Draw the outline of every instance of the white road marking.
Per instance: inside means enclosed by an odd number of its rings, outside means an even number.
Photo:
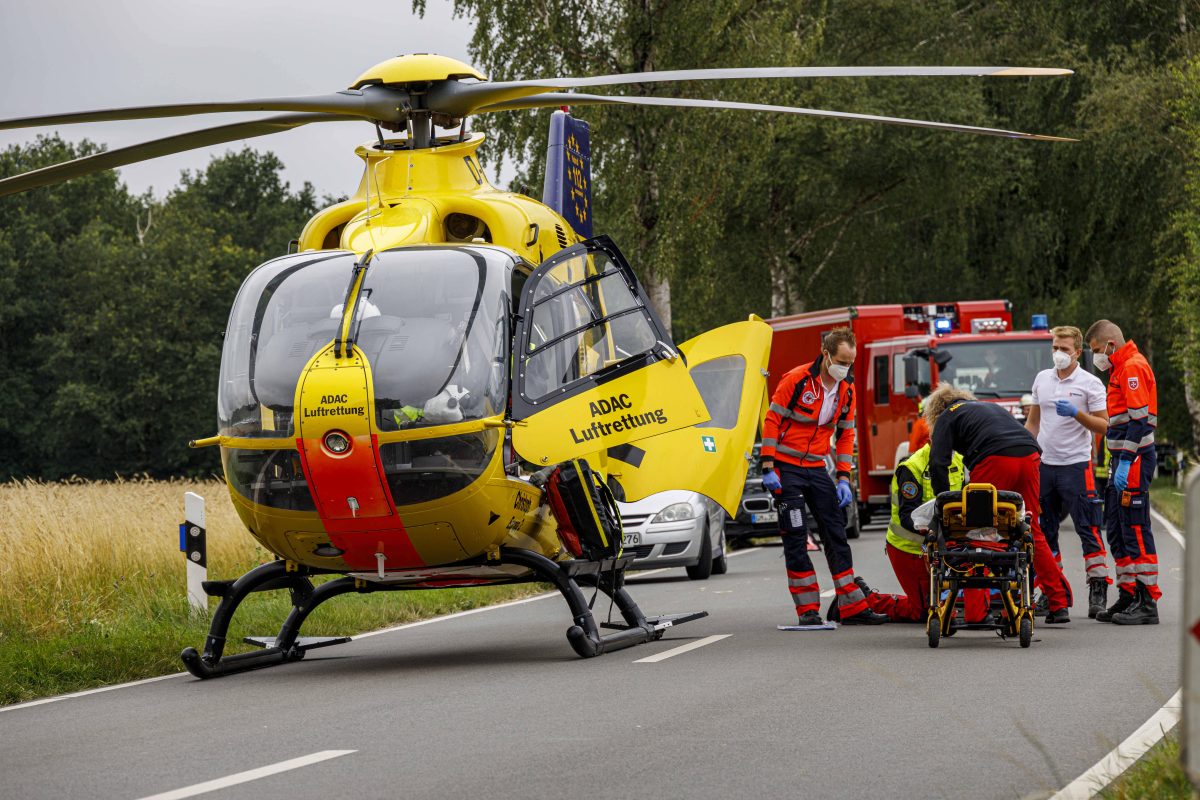
[[[1179,722],[1181,714],[1182,694],[1181,688],[1149,719],[1124,741],[1098,762],[1050,798],[1050,800],[1089,800],[1107,786],[1158,742]],[[1151,508],[1151,513],[1155,523],[1169,534],[1182,548],[1186,548],[1185,539],[1174,525],[1159,513]]]
[[[1143,755],[1180,721],[1182,700],[1182,690],[1176,692],[1166,704],[1123,742],[1100,761],[1053,796],[1050,800],[1088,800],[1100,792]]]
[[[0,706],[0,713],[19,709],[32,707],[67,699],[71,699],[130,687],[138,686],[187,675],[186,671],[167,675],[154,677],[131,682],[107,686],[61,695],[29,701],[15,705]]]
[[[656,663],[664,660],[699,648],[730,637],[728,634],[710,636],[648,657],[636,660],[632,663]]]
[[[140,800],[180,800],[221,789],[241,784],[342,756],[357,752],[353,750],[327,750],[309,755],[246,771],[221,778],[142,798]]]

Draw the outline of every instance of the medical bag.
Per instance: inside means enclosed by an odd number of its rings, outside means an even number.
[[[620,556],[622,544],[622,527],[619,511],[611,491],[597,473],[592,470],[586,461],[575,459],[558,465],[551,473],[545,485],[548,501],[558,523],[559,536],[567,550],[575,557],[593,561]]]

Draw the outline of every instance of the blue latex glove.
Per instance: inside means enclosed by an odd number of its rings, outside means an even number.
[[[781,491],[782,487],[779,477],[773,469],[764,473],[763,476],[762,482],[765,489],[771,492],[776,492]]]
[[[848,506],[853,500],[853,494],[848,480],[839,480],[837,484],[837,496],[840,509]]]
[[[1056,413],[1060,416],[1075,418],[1079,412],[1075,405],[1068,400],[1064,400],[1060,399],[1055,402],[1055,407]]]
[[[1119,491],[1123,491],[1127,488],[1128,482],[1128,476],[1131,464],[1131,460],[1122,459],[1118,461],[1112,473],[1111,480],[1114,487]]]

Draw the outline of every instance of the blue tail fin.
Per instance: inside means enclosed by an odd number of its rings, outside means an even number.
[[[593,235],[592,212],[589,127],[586,122],[573,118],[566,111],[554,111],[551,121],[543,197],[543,203],[563,216],[580,237],[589,238]]]

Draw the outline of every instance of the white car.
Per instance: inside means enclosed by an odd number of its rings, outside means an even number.
[[[685,566],[689,577],[695,580],[707,579],[710,574],[724,574],[727,570],[724,527],[726,514],[715,502],[696,492],[681,490],[673,490],[655,494],[634,503],[619,503],[624,533],[624,552],[636,556],[629,569],[646,569]]]

